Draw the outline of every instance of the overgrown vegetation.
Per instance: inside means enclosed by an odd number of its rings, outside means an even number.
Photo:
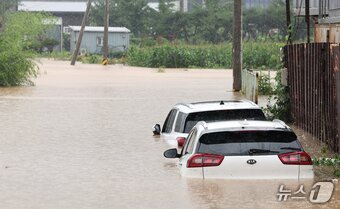
[[[313,160],[313,164],[316,166],[326,166],[331,168],[334,176],[336,177],[340,177],[340,156],[338,155],[332,158],[322,157],[318,158],[314,157]]]
[[[1,0],[0,3],[0,32],[2,31],[4,26],[6,14],[9,13],[7,12],[13,10],[17,4],[17,2],[20,0]]]
[[[282,85],[281,80],[281,70],[278,70],[275,79],[276,83],[275,87],[273,91],[273,96],[269,96],[268,101],[267,107],[263,109],[268,119],[272,120],[275,119],[279,119],[284,121],[288,123],[292,122],[290,114],[290,102],[289,91],[289,87],[287,86]]]
[[[272,95],[274,92],[274,90],[272,86],[271,87],[270,76],[268,74],[264,74],[260,72],[258,84],[258,89],[259,95]]]
[[[91,55],[79,56],[78,57],[78,61],[81,61],[82,63],[89,64],[100,64],[102,59],[102,56],[93,54],[89,54]]]
[[[229,43],[219,45],[196,45],[198,46],[181,44],[180,45],[174,44],[157,45],[152,47],[132,47],[128,50],[127,57],[128,64],[133,66],[150,67],[158,68],[162,66],[168,68],[188,68],[192,67],[207,68],[232,68],[232,45]],[[280,48],[282,44],[271,42],[244,42],[244,64],[246,68],[255,69],[262,67],[276,69],[280,64]]]
[[[4,26],[3,31],[0,35],[0,86],[32,85],[33,83],[30,79],[36,76],[38,72],[37,66],[33,60],[35,54],[34,51],[34,45],[38,39],[38,37],[50,26],[42,22],[51,17],[47,15],[40,13],[16,12],[15,13],[6,14],[6,22]]]
[[[323,144],[320,149],[319,154],[316,155],[318,156],[313,157],[313,163],[318,169],[316,170],[320,170],[323,173],[327,175],[331,174],[332,175],[335,177],[340,177],[340,155],[332,153],[329,151],[329,147],[325,144]]]

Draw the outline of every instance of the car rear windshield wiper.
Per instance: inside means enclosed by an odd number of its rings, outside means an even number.
[[[278,153],[278,151],[274,151],[266,149],[250,149],[248,152],[250,155],[258,153]]]
[[[282,147],[279,149],[286,150],[291,150],[302,151],[301,148],[291,147]]]

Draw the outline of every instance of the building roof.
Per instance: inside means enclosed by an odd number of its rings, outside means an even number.
[[[125,27],[109,27],[109,32],[124,33],[130,33],[130,30]],[[86,26],[85,29],[86,32],[104,32],[104,27],[98,27],[90,26]],[[68,26],[70,27],[72,31],[80,31],[81,27],[82,26]]]
[[[70,12],[83,13],[86,11],[86,7],[87,3],[85,2],[61,1],[63,2],[57,1],[48,1],[50,2],[42,1],[21,1],[18,6],[18,10],[21,11],[25,11],[46,12]]]

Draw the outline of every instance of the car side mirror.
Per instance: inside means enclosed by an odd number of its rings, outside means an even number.
[[[177,158],[181,157],[181,155],[177,153],[177,149],[175,148],[167,150],[166,150],[163,155],[165,156],[163,157],[170,158]]]
[[[152,129],[154,135],[160,135],[161,131],[161,126],[159,124],[155,124]]]

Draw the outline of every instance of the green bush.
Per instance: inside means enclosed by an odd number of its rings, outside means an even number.
[[[52,25],[53,19],[51,16],[40,13],[18,12],[10,13],[6,16],[6,20],[3,31],[0,35],[0,86],[34,85],[30,79],[37,76],[38,70],[37,66],[33,60],[34,54],[31,46],[39,37],[44,31],[50,27],[50,25],[43,24],[46,19],[50,19]]]
[[[72,56],[72,54],[68,51],[67,51],[64,50],[60,52],[54,51],[50,53],[49,52],[49,56],[53,58],[55,60],[62,60],[66,61],[71,60]]]
[[[336,177],[340,177],[340,156],[338,155],[337,155],[332,158],[327,158],[323,157],[319,158],[314,157],[313,160],[313,164],[316,166],[327,166],[332,167],[333,171],[333,175]]]
[[[261,68],[274,69],[280,69],[282,64],[281,59],[280,61],[281,55],[280,48],[284,46],[285,45],[281,43],[269,42],[247,42],[244,44],[243,53],[243,67],[249,69],[257,69]]]
[[[278,71],[275,78],[277,84],[276,87],[273,92],[274,96],[269,96],[268,100],[268,104],[266,108],[263,109],[266,115],[266,116],[269,120],[278,119],[282,120],[288,123],[292,122],[291,115],[290,104],[289,87],[287,86],[282,85],[281,80],[281,71]],[[274,100],[274,104],[270,104],[270,100]]]
[[[33,83],[29,78],[36,77],[38,68],[32,59],[33,55],[28,52],[20,50],[19,48],[13,47],[13,45],[3,40],[0,40],[0,86],[8,86],[29,85],[33,85]]]
[[[110,51],[109,53],[109,57],[114,58],[121,58],[125,56],[125,51]]]
[[[229,43],[219,45],[200,45],[196,46],[190,45],[165,45],[150,47],[132,47],[128,50],[127,59],[128,64],[133,66],[150,67],[157,68],[163,66],[169,68],[186,68],[190,67],[207,68],[232,68],[232,45]],[[243,57],[244,67],[251,69],[256,69],[265,67],[267,68],[276,69],[281,66],[280,55],[280,48],[282,45],[277,43],[253,42],[244,42],[244,50]]]
[[[102,60],[102,56],[100,55],[94,54],[90,54],[88,55],[82,56],[78,56],[77,61],[80,61],[85,64],[100,64]]]
[[[258,84],[258,89],[259,95],[272,95],[273,93],[273,89],[270,82],[270,78],[269,75],[265,74],[262,74],[260,73]]]

